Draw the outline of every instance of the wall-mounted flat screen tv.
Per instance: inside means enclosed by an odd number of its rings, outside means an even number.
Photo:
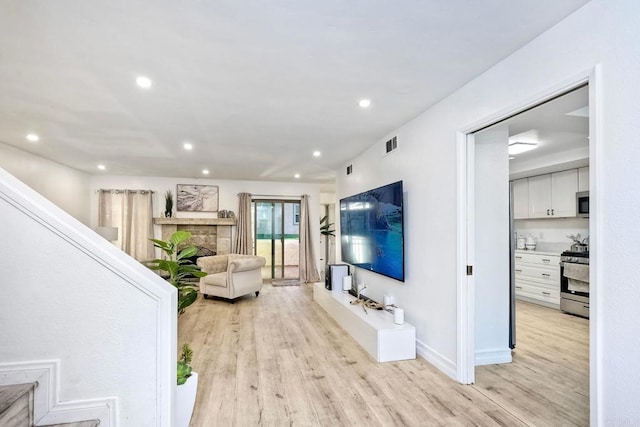
[[[404,281],[403,206],[403,189],[402,180],[384,186],[357,194],[340,200],[340,221],[342,261],[355,266],[387,276],[400,281]]]

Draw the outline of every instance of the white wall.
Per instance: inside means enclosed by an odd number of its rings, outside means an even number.
[[[47,198],[84,224],[88,224],[90,215],[89,208],[89,201],[87,197],[89,186],[89,175],[79,171],[5,144],[0,143],[0,166],[13,175]]]
[[[407,320],[416,325],[418,338],[434,357],[441,356],[441,361],[456,361],[456,132],[571,80],[577,75],[601,65],[601,99],[595,108],[603,112],[597,135],[590,136],[597,146],[591,157],[592,228],[597,228],[600,237],[591,249],[597,283],[597,309],[593,310],[591,325],[597,335],[597,359],[592,361],[598,372],[598,388],[592,388],[591,393],[597,399],[595,424],[640,424],[640,407],[637,403],[640,374],[637,363],[640,358],[640,332],[637,326],[637,312],[640,305],[640,268],[633,250],[637,243],[637,214],[640,210],[640,198],[632,196],[639,192],[637,166],[640,162],[640,145],[635,142],[640,130],[639,112],[640,108],[640,50],[638,44],[640,21],[640,2],[633,0],[594,0],[398,130],[382,137],[378,144],[353,160],[354,174],[348,177],[338,174],[336,185],[338,198],[399,179],[404,179],[407,203],[406,218],[407,281],[404,285],[380,276],[358,274],[366,278],[373,294],[379,296],[386,292],[395,294],[398,305],[405,307]],[[399,151],[385,158],[380,155],[380,144],[393,135],[398,135]]]
[[[538,245],[547,246],[550,244],[558,244],[562,246],[562,250],[568,250],[570,246],[573,242],[565,236],[579,234],[584,238],[589,236],[589,218],[557,218],[555,219],[524,219],[515,221],[515,228],[518,234],[525,236],[530,234],[537,239]]]
[[[0,245],[0,263],[3,272],[0,281],[0,362],[26,362],[55,359],[60,360],[59,401],[70,401],[116,397],[120,403],[116,411],[120,426],[171,426],[173,390],[175,386],[176,352],[176,290],[159,277],[0,168],[0,230],[5,244]]]
[[[98,189],[144,189],[154,191],[153,198],[154,216],[161,216],[164,211],[164,193],[170,189],[174,194],[174,212],[177,217],[217,217],[217,213],[199,212],[175,212],[176,184],[218,185],[219,189],[219,210],[232,210],[237,216],[239,203],[237,193],[246,192],[256,195],[300,196],[304,194],[310,195],[310,222],[318,226],[313,228],[314,235],[316,262],[320,271],[320,235],[319,231],[320,209],[320,193],[318,184],[313,184],[294,182],[282,182],[226,180],[161,177],[148,177],[93,175],[90,181],[90,223],[92,227],[97,226],[98,216]],[[154,231],[156,238],[161,238],[161,231],[160,226],[155,226]]]

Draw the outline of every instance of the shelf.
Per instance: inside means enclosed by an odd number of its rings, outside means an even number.
[[[173,217],[169,218],[157,217],[153,219],[155,225],[200,225],[223,226],[233,226],[237,224],[237,218],[177,218]]]
[[[401,325],[396,325],[393,321],[393,315],[387,311],[368,309],[366,314],[361,305],[350,305],[351,301],[355,300],[354,296],[337,291],[326,290],[323,283],[314,283],[313,294],[314,301],[319,305],[369,353],[376,361],[381,362],[416,359],[416,332],[415,327],[406,322]]]

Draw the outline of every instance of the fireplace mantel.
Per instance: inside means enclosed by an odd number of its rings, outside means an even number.
[[[154,220],[154,224],[159,225],[194,225],[233,226],[237,224],[236,218],[177,218],[173,217],[169,218],[161,217],[155,217]]]
[[[161,226],[162,230],[162,240],[169,240],[172,234],[178,230],[185,230],[191,232],[192,238],[186,243],[212,250],[218,254],[229,254],[231,249],[232,226],[237,225],[237,218],[173,218],[156,217],[153,224]]]

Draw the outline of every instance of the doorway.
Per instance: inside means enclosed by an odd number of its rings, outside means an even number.
[[[590,181],[589,190],[593,201],[597,201],[596,184],[599,173],[597,169],[596,149],[598,101],[596,94],[600,93],[597,76],[598,69],[594,69],[571,82],[552,88],[545,94],[473,125],[458,133],[458,174],[460,178],[458,188],[459,204],[458,299],[458,358],[457,377],[460,382],[468,384],[476,383],[476,365],[479,356],[498,357],[509,352],[509,335],[508,331],[509,307],[508,299],[500,297],[500,318],[497,328],[490,330],[482,322],[482,313],[477,313],[478,308],[487,312],[486,307],[480,307],[486,297],[480,271],[487,266],[481,264],[483,258],[487,259],[488,253],[478,251],[478,240],[487,231],[482,223],[477,221],[475,207],[484,201],[475,193],[476,177],[475,170],[478,165],[476,155],[483,155],[482,150],[476,151],[476,132],[503,124],[509,119],[584,86],[588,96],[588,105],[581,111],[566,111],[576,116],[586,113],[588,117],[588,138],[586,150],[591,167],[587,175]],[[584,410],[595,420],[597,380],[595,366],[598,348],[596,341],[598,324],[596,269],[598,265],[598,252],[596,231],[598,214],[597,203],[592,203],[590,220],[587,228],[591,245],[591,311],[589,320],[582,319],[586,324],[586,344],[587,362],[582,364],[587,392],[581,397],[589,404]],[[482,334],[491,334],[497,330],[501,337],[500,345],[483,355],[476,343],[477,338],[486,339]],[[494,254],[494,258],[503,256],[499,273],[502,277],[502,283],[510,281],[503,272],[510,259],[502,254]],[[506,241],[500,245],[508,246],[511,235],[508,231],[508,222],[499,224]],[[508,178],[499,184],[505,191],[501,200],[508,199]],[[499,167],[490,168],[490,173],[495,169],[504,172],[504,165],[509,163],[505,158],[501,158]],[[500,216],[504,218],[509,206],[505,206]],[[507,141],[502,150],[507,153]],[[505,293],[509,286],[502,286]],[[567,250],[571,242],[566,240]],[[556,311],[569,319],[568,315]],[[563,156],[554,156],[559,160]],[[548,173],[540,169],[539,173]]]
[[[299,279],[299,238],[300,202],[287,200],[267,200],[253,199],[252,204],[252,222],[254,249],[256,255],[264,257],[267,261],[262,270],[262,279]]]

